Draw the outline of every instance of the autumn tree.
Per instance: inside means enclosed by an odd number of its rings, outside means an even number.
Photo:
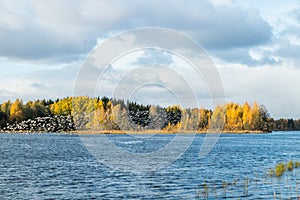
[[[10,114],[11,105],[11,101],[9,100],[10,101],[4,102],[4,103],[0,105],[0,127],[2,127],[8,122]]]
[[[104,130],[107,128],[105,127],[107,122],[106,123],[107,119],[106,114],[103,104],[102,100],[99,100],[97,106],[97,107],[93,115],[93,120],[91,125],[89,125],[93,128],[91,129],[98,130]],[[86,127],[89,128],[91,127]]]
[[[243,114],[243,110],[241,106],[239,104],[233,103],[229,103],[227,104],[226,105],[226,130],[242,130],[243,123],[242,118]]]
[[[243,129],[246,130],[250,130],[250,125],[252,120],[252,116],[250,111],[251,109],[250,105],[246,102],[243,105],[243,113],[242,117]]]
[[[121,125],[122,119],[122,113],[121,106],[120,104],[114,105],[112,103],[112,110],[110,118],[112,125],[112,129],[117,130],[119,130]]]
[[[199,111],[198,129],[199,130],[207,130],[210,126],[211,122],[209,121],[211,121],[211,117],[212,111],[210,110],[206,110],[208,109],[201,108]]]
[[[55,103],[50,106],[50,109],[53,114],[58,115],[65,115],[63,116],[71,115],[72,109],[73,98],[71,97],[67,97],[61,100],[56,101]]]
[[[18,99],[13,103],[10,101],[5,102],[0,105],[0,126],[4,126],[8,122],[18,122],[23,120],[52,115],[62,115],[71,116],[77,129],[114,130],[118,129],[131,130],[135,130],[154,129],[158,130],[162,129],[166,130],[201,131],[210,129],[219,130],[237,131],[244,130],[259,130],[263,131],[278,130],[289,130],[300,129],[300,120],[286,119],[275,120],[270,118],[266,108],[260,104],[260,106],[255,102],[251,105],[246,102],[242,105],[235,103],[228,103],[224,105],[218,105],[213,111],[202,108],[189,108],[183,109],[176,105],[170,106],[166,108],[159,106],[139,104],[135,102],[113,99],[106,97],[97,97],[80,96],[76,97],[68,97],[54,101],[50,100],[44,100],[28,101],[24,106],[22,101]]]
[[[10,121],[12,122],[16,122],[14,121],[18,122],[22,121],[24,119],[23,104],[21,100],[17,99],[16,100],[11,106],[10,113]]]
[[[71,114],[73,118],[75,125],[77,129],[82,129],[91,128],[95,126],[95,122],[94,120],[96,112],[96,111],[99,107],[103,107],[102,105],[102,101],[96,98],[92,98],[87,96],[80,96],[72,98],[71,110]],[[68,101],[64,104],[69,104]],[[67,113],[70,112],[68,109]]]
[[[37,117],[43,117],[51,114],[50,113],[49,105],[44,102],[44,101],[37,100],[35,101],[28,101],[23,107],[24,115],[25,119],[33,119]]]
[[[159,106],[155,106],[151,105],[149,109],[150,119],[151,120],[149,126],[150,129],[154,129],[158,130],[162,129],[165,125],[167,121],[167,117],[166,110],[163,108]]]
[[[181,115],[181,122],[180,126],[181,130],[185,131],[189,130],[189,127],[191,127],[190,114],[190,110],[188,109],[183,109]]]
[[[165,126],[164,128],[168,129],[172,129],[174,128],[179,129],[180,127],[181,115],[182,111],[180,107],[181,106],[175,105],[171,106],[170,106],[165,109],[166,111],[166,117],[167,115]]]
[[[211,119],[211,128],[215,130],[222,130],[225,124],[226,108],[226,106],[222,105],[217,105],[213,112]]]
[[[7,101],[2,104],[1,105],[1,111],[8,117],[9,117],[12,103],[9,99],[8,101]]]
[[[258,102],[254,102],[252,107],[250,111],[250,117],[251,121],[250,122],[250,126],[251,130],[260,130],[262,121],[261,118],[259,109],[259,105],[256,103]]]

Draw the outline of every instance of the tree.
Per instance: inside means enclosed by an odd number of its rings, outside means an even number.
[[[110,119],[112,127],[112,129],[117,130],[119,130],[121,127],[120,128],[122,119],[121,116],[121,105],[119,104],[115,105],[113,105],[112,108],[111,116]]]
[[[270,131],[269,125],[268,121],[269,123],[269,114],[265,106],[264,105],[260,105],[259,107],[260,123],[261,123],[260,126],[260,130],[265,131]],[[293,119],[292,122],[290,123],[293,123]]]
[[[28,101],[24,106],[22,101],[18,99],[13,103],[7,101],[0,105],[0,126],[4,126],[8,122],[18,122],[27,119],[31,119],[51,115],[62,115],[71,116],[75,124],[76,129],[96,129],[105,130],[120,129],[128,130],[157,129],[171,130],[180,129],[187,131],[206,130],[213,127],[216,131],[221,130],[235,131],[244,130],[256,130],[269,131],[273,129],[280,130],[289,130],[300,129],[300,120],[286,119],[275,120],[269,117],[267,109],[262,105],[259,106],[255,101],[251,107],[246,101],[242,106],[236,103],[229,103],[217,106],[213,111],[202,108],[191,108],[183,109],[176,105],[165,108],[158,106],[138,104],[139,103],[127,101],[125,105],[125,100],[109,99],[108,97],[96,98],[85,96],[79,96],[77,97],[68,97],[54,101],[50,100],[44,100]]]
[[[257,102],[254,102],[250,113],[251,113],[251,120],[252,118],[251,123],[251,130],[259,130],[260,120],[259,106],[258,106]]]
[[[6,114],[7,117],[9,117],[10,113],[10,111],[12,103],[9,99],[8,101],[3,103],[2,105],[1,103],[1,111]]]
[[[234,103],[228,103],[230,104],[226,104],[226,129],[229,130],[242,130],[242,119],[243,111],[242,107],[238,104]]]
[[[226,108],[224,105],[217,105],[214,111],[213,112],[211,119],[211,128],[215,130],[222,130],[225,124]]]
[[[24,105],[24,109],[23,112],[24,110],[24,115],[26,119],[32,119],[36,117],[36,114],[33,107],[34,107],[33,104],[35,104],[31,101],[29,101]]]
[[[149,125],[151,121],[150,117],[150,113],[149,108],[150,110],[150,105],[147,105],[139,104],[135,102],[129,102],[127,106],[128,107],[128,111],[129,117],[131,124],[132,128],[139,129],[143,128]]]
[[[5,113],[0,110],[0,128],[4,126],[7,122],[8,117],[7,116]]]
[[[100,107],[102,107],[102,100],[98,101],[98,99],[97,98],[93,98],[86,96],[80,96],[72,98],[71,112],[76,128],[79,129],[93,128],[94,129],[96,124],[94,118],[95,118],[96,110]]]
[[[149,107],[150,121],[149,127],[150,129],[154,129],[159,130],[163,128],[166,123],[167,119],[166,110],[159,106],[153,106],[153,105]]]
[[[246,101],[243,106],[243,110],[242,119],[243,129],[246,130],[250,130],[250,124],[252,120],[250,111],[251,107],[250,106]]]
[[[105,130],[107,129],[106,124],[107,120],[106,113],[103,106],[102,101],[100,100],[96,110],[93,116],[92,129],[99,130]],[[89,128],[88,126],[87,128]]]
[[[211,117],[211,111],[209,110],[207,110],[203,108],[202,107],[199,111],[198,129],[199,130],[206,130],[209,128],[211,121],[210,123]]]
[[[18,99],[16,99],[16,101],[11,105],[10,114],[10,121],[12,122],[16,122],[14,121],[18,122],[22,121],[24,119],[23,106],[22,101]]]
[[[50,114],[49,106],[42,101],[38,100],[34,101],[28,101],[23,107],[24,115],[25,119],[33,119],[37,117],[44,117]]]
[[[182,113],[181,124],[181,129],[185,131],[190,130],[189,127],[191,127],[190,122],[190,110],[188,109],[183,109]]]
[[[165,109],[166,111],[167,118],[165,126],[167,126],[171,127],[171,128],[175,126],[179,123],[180,123],[181,119],[182,110],[181,110],[180,106],[176,105],[172,106],[170,106]]]
[[[8,124],[10,113],[11,103],[10,99],[9,101],[5,102],[4,103],[0,105],[0,127],[3,127],[7,122]]]
[[[53,103],[50,107],[51,112],[55,115],[62,115],[66,116],[71,115],[72,109],[73,98],[71,97],[67,97],[61,100],[57,100],[54,104]]]

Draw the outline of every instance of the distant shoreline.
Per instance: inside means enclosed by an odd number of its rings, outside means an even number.
[[[215,131],[171,131],[155,130],[137,131],[129,130],[131,131],[115,130],[105,130],[101,131],[97,130],[81,130],[77,131],[71,131],[71,133],[78,134],[218,134],[221,132]],[[222,131],[221,134],[256,134],[269,133],[271,132],[255,131],[248,130],[245,130],[241,131]]]
[[[128,130],[130,131],[116,130],[75,130],[73,131],[65,131],[53,132],[37,131],[33,132],[29,131],[0,131],[0,133],[21,133],[19,134],[26,133],[32,134],[37,133],[51,133],[68,134],[87,135],[91,134],[92,135],[111,134],[261,134],[272,133],[270,132],[265,132],[258,130],[255,131],[251,130],[231,131],[223,131],[220,133],[220,131],[214,131],[210,130],[202,131],[180,131],[182,130],[176,131],[152,130],[138,131]]]

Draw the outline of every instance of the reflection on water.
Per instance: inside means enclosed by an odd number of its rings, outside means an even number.
[[[167,167],[158,171],[136,174],[113,170],[99,163],[86,149],[78,136],[74,135],[44,134],[36,135],[10,134],[0,134],[0,199],[90,199],[94,198],[101,199],[118,198],[132,199],[136,198],[157,199],[195,199],[200,198],[217,199],[221,198],[244,199],[284,199],[290,197],[294,199],[299,195],[300,186],[299,169],[287,173],[280,179],[266,176],[270,168],[275,166],[279,162],[286,162],[290,160],[300,160],[300,132],[278,133],[255,135],[222,135],[212,152],[204,159],[198,159],[199,152],[204,136],[198,134],[193,143],[186,153],[176,161]],[[145,138],[122,135],[110,135],[109,139],[119,147],[132,152],[140,152],[155,151],[170,142],[174,135],[157,135]],[[85,137],[98,137],[93,135]]]

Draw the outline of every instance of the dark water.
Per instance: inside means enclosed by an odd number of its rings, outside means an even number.
[[[199,159],[198,155],[204,136],[197,135],[192,145],[180,158],[167,167],[157,171],[136,174],[114,170],[99,163],[89,152],[82,143],[79,136],[75,135],[51,134],[37,134],[33,135],[15,134],[0,134],[0,199],[142,199],[202,199],[206,197],[210,199],[220,199],[224,198],[239,199],[296,199],[300,192],[300,168],[287,173],[280,179],[266,176],[270,167],[275,167],[276,163],[292,160],[300,160],[300,132],[276,132],[271,134],[251,135],[222,135],[211,153],[205,159]],[[152,138],[143,139],[124,135],[112,135],[108,137],[118,146],[132,152],[144,152],[156,150],[167,144],[175,135],[157,135]],[[93,135],[84,137],[98,137]]]

